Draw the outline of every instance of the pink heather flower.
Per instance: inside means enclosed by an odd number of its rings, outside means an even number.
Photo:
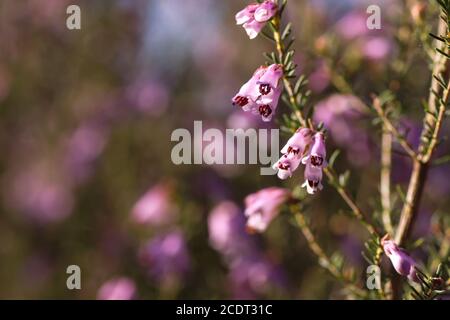
[[[244,111],[249,111],[253,109],[257,106],[256,101],[259,96],[259,87],[258,82],[261,77],[265,72],[267,67],[261,65],[254,73],[250,80],[243,85],[240,89],[238,93],[234,96],[232,100],[232,104],[240,106]]]
[[[276,3],[271,0],[267,0],[258,6],[254,13],[254,19],[259,22],[266,22],[270,20],[276,13],[278,8]]]
[[[101,286],[97,294],[97,300],[130,300],[134,298],[136,291],[136,287],[134,283],[131,279],[124,277],[119,277],[121,278],[116,278],[108,281]]]
[[[312,136],[312,132],[310,129],[306,128],[299,128],[294,134],[288,141],[285,146],[281,149],[281,153],[285,154],[292,153],[301,157],[307,146],[310,144]]]
[[[170,191],[167,185],[160,184],[153,187],[144,194],[136,203],[132,209],[131,214],[133,220],[140,224],[148,224],[158,226],[170,222],[173,217],[174,209],[170,199]]]
[[[246,32],[250,39],[253,39],[257,37],[257,36],[261,31],[264,27],[264,23],[259,22],[253,19],[252,20],[248,22],[243,24],[243,26]]]
[[[280,179],[284,180],[291,177],[293,173],[298,167],[301,161],[301,158],[293,153],[288,153],[284,155],[275,163],[275,164],[272,169],[277,170],[277,174]]]
[[[381,241],[384,251],[390,260],[394,268],[398,274],[408,277],[408,279],[415,282],[419,282],[419,280],[415,269],[416,263],[413,258],[408,255],[404,250],[396,245],[394,241],[387,236],[385,236]]]
[[[262,117],[263,121],[267,122],[271,120],[276,109],[278,104],[278,101],[282,92],[282,87],[280,84],[280,80],[283,75],[283,69],[281,65],[273,64],[268,67],[266,71],[257,82],[259,86],[259,93],[261,94],[259,98],[256,102],[258,106],[258,110],[256,110]]]
[[[310,162],[312,166],[322,168],[327,166],[327,162],[325,158],[326,156],[326,149],[325,144],[324,137],[323,133],[319,132],[315,134],[314,138],[314,142],[311,149],[310,154],[305,157],[302,159],[302,163],[306,165],[309,161]]]
[[[262,66],[256,70],[251,79],[241,87],[238,93],[233,97],[232,101],[233,105],[238,105],[245,111],[250,111],[255,114],[260,114],[263,121],[267,122],[271,120],[277,107],[280,96],[282,92],[282,87],[280,79],[283,75],[283,70],[281,65],[273,64],[267,67]]]
[[[299,128],[294,134],[288,141],[281,151],[284,155],[274,164],[273,168],[279,172],[277,174],[280,179],[285,179],[292,176],[292,174],[298,167],[301,161],[304,152],[311,141],[312,130],[306,128]]]
[[[323,133],[319,132],[314,135],[314,142],[308,155],[302,159],[302,163],[306,165],[304,174],[305,178],[305,181],[302,187],[306,187],[309,194],[315,194],[318,190],[322,190],[323,187],[321,182],[323,173],[322,174],[322,169],[327,166],[326,155],[326,149],[325,144],[324,137]]]
[[[260,5],[261,4],[255,3],[249,5],[242,10],[238,12],[235,16],[236,22],[236,24],[240,25],[248,22],[254,19],[254,14],[256,10]]]
[[[259,86],[259,93],[262,95],[261,98],[265,103],[268,99],[264,100],[271,92],[279,87],[279,82],[283,74],[283,70],[282,65],[277,64],[273,64],[269,66],[257,81],[257,83]]]
[[[302,185],[302,187],[306,187],[308,195],[309,194],[315,194],[318,190],[322,190],[323,186],[321,182],[323,173],[322,172],[322,168],[313,166],[309,160],[306,164],[304,173],[305,181]]]
[[[249,195],[245,199],[245,215],[247,218],[247,230],[250,232],[261,232],[265,231],[270,223],[279,213],[280,206],[289,198],[290,192],[286,189],[275,187],[270,187]]]
[[[237,13],[235,17],[236,21],[236,24],[240,25],[242,24],[246,32],[250,39],[254,39],[264,27],[266,22],[272,18],[275,14],[277,10],[277,5],[271,0],[267,0],[260,4],[257,3],[248,5],[247,7]]]

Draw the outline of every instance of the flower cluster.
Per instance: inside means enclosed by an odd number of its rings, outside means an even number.
[[[264,27],[267,22],[276,14],[278,8],[276,3],[272,0],[267,0],[260,4],[258,3],[251,4],[236,14],[235,18],[238,25],[243,25],[246,32],[250,39],[255,39]]]
[[[283,155],[274,166],[274,169],[278,171],[278,177],[281,179],[286,179],[292,176],[292,174],[298,167],[300,163],[305,165],[304,175],[305,181],[302,187],[306,187],[308,193],[313,194],[322,189],[322,169],[327,166],[326,155],[326,150],[324,138],[324,134],[321,132],[313,133],[313,131],[307,128],[299,128],[288,141],[281,151]]]
[[[262,120],[267,122],[271,120],[274,114],[278,104],[278,101],[282,92],[282,85],[280,80],[283,75],[283,67],[278,64],[273,64],[269,66],[262,66],[257,69],[249,81],[244,84],[236,95],[232,98],[232,104],[240,107],[245,111],[250,111],[255,114],[261,114]]]
[[[381,241],[384,251],[390,260],[394,268],[398,274],[405,276],[410,280],[415,282],[419,282],[416,269],[416,263],[412,257],[403,249],[397,246],[397,244],[386,235]]]

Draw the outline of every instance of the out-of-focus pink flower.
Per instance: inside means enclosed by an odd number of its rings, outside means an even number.
[[[73,207],[73,196],[70,188],[59,179],[51,177],[50,173],[41,168],[34,168],[25,170],[15,180],[10,191],[11,192],[9,202],[13,208],[19,211],[32,220],[36,222],[46,224],[60,221],[67,217],[71,212]]]
[[[253,241],[245,231],[245,220],[240,209],[236,204],[230,201],[223,201],[213,208],[208,217],[209,242],[213,248],[223,254],[227,260],[233,260],[240,256],[250,254],[256,249]]]
[[[136,287],[134,281],[126,277],[121,277],[119,278],[115,278],[108,281],[103,284],[99,289],[97,295],[97,300],[131,300],[135,297],[136,291]]]
[[[276,3],[272,0],[267,0],[260,4],[257,3],[248,5],[247,7],[237,13],[235,17],[237,25],[243,25],[246,32],[250,39],[254,39],[264,27],[267,21],[268,21],[275,15],[277,11],[277,7]]]
[[[262,255],[258,255],[254,256],[249,256],[233,262],[230,267],[229,280],[233,298],[238,299],[254,299],[273,291],[286,289],[287,284],[285,275],[280,267]]]
[[[147,243],[140,251],[140,259],[144,267],[148,268],[149,274],[158,281],[163,282],[168,282],[177,281],[183,278],[190,270],[190,258],[184,236],[180,231],[176,230],[166,234],[156,236]]]
[[[363,41],[362,47],[362,51],[365,57],[370,60],[382,60],[388,57],[392,51],[392,43],[385,37],[380,36],[376,37],[371,37]]]
[[[261,115],[263,121],[267,122],[271,120],[277,107],[280,96],[282,92],[282,85],[280,80],[283,75],[283,70],[281,65],[273,64],[267,67],[262,66],[257,69],[250,80],[241,87],[238,93],[233,97],[232,101],[233,105],[238,105],[245,111],[251,111],[252,113]]]
[[[170,222],[172,219],[176,210],[172,204],[170,197],[170,189],[168,185],[162,184],[158,184],[153,187],[144,194],[136,203],[132,209],[131,212],[132,219],[138,223],[159,226]]]
[[[321,182],[322,178],[322,169],[327,166],[326,155],[326,149],[325,144],[324,137],[323,133],[319,132],[314,135],[314,142],[308,155],[302,159],[302,163],[305,164],[305,170],[304,174],[305,178],[305,181],[302,187],[306,187],[308,194],[315,194],[318,190],[322,190],[323,187]]]
[[[147,114],[151,116],[159,116],[167,109],[169,100],[169,94],[168,90],[165,85],[159,82],[154,81],[150,80],[138,80],[127,89],[126,95],[132,107],[138,111]]]
[[[107,141],[107,132],[103,126],[93,124],[92,122],[87,124],[84,124],[77,128],[69,139],[67,146],[66,157],[66,161],[68,169],[75,180],[79,182],[83,181],[92,174],[93,164],[103,151]]]
[[[407,252],[403,249],[397,246],[395,242],[388,237],[385,236],[382,240],[381,243],[383,247],[384,251],[390,260],[395,270],[401,275],[408,277],[408,279],[415,282],[419,282],[416,270],[415,269],[416,263],[413,258],[409,256]]]
[[[241,112],[241,110],[237,110],[233,112],[232,112],[227,119],[227,128],[236,129],[242,129],[257,128],[261,122],[257,121],[257,120],[252,114],[244,112]]]
[[[326,89],[330,82],[330,73],[324,61],[320,61],[319,64],[315,70],[310,74],[309,79],[309,86],[311,90],[317,93],[319,93]]]
[[[361,126],[366,112],[362,102],[356,97],[352,95],[344,95],[334,94],[318,103],[315,108],[314,120],[318,122],[322,122],[329,132],[334,142],[339,146],[346,149],[348,160],[355,165],[363,165],[367,163],[371,160],[371,155],[370,140],[368,135],[365,130]]]
[[[278,214],[281,206],[290,196],[290,191],[284,188],[270,187],[249,195],[245,199],[245,215],[247,218],[247,230],[251,232],[261,232],[265,231],[270,223]]]
[[[355,10],[348,13],[342,19],[338,21],[336,25],[336,29],[341,36],[349,40],[358,37],[367,35],[371,31],[367,27],[366,23],[367,19],[367,15],[364,12]]]
[[[224,251],[229,246],[230,242],[234,241],[233,236],[234,231],[232,225],[232,221],[233,219],[239,211],[239,208],[233,203],[228,201],[221,203],[214,208],[208,217],[208,221],[209,237],[211,245],[215,249],[220,251]]]

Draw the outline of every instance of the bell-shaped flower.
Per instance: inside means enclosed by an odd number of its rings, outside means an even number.
[[[281,85],[273,90],[269,94],[264,96],[260,96],[256,102],[257,108],[253,109],[253,113],[261,115],[263,122],[270,122],[275,113],[276,108],[277,108],[280,96],[281,96],[282,90]]]
[[[323,189],[322,180],[323,172],[322,174],[322,169],[323,168],[312,165],[311,161],[308,161],[306,164],[304,173],[305,181],[302,186],[302,187],[306,187],[308,195],[309,194],[314,194],[318,191]]]
[[[246,225],[249,232],[261,232],[265,231],[272,220],[279,214],[280,208],[290,196],[290,191],[284,188],[270,187],[249,195],[245,199],[245,216],[247,217],[247,221]]]
[[[282,66],[275,64],[268,66],[262,66],[256,70],[251,79],[241,87],[238,93],[233,97],[232,101],[233,105],[239,106],[245,111],[250,111],[254,114],[259,114],[265,122],[271,121],[272,118],[278,105],[278,102],[282,92],[282,85],[280,79],[283,74]]]
[[[284,154],[288,154],[292,153],[300,157],[301,157],[304,152],[306,148],[310,143],[312,139],[312,131],[308,128],[299,128],[287,142],[285,146],[281,149],[281,153]]]
[[[238,12],[235,16],[236,24],[239,25],[246,23],[252,20],[254,20],[254,15],[257,8],[260,7],[260,4],[256,3],[248,5],[245,8]]]
[[[259,85],[259,91],[262,96],[265,96],[271,93],[272,90],[274,90],[279,87],[279,82],[283,75],[283,69],[282,65],[278,64],[273,64],[269,66],[265,72],[257,82]]]
[[[291,177],[293,173],[298,167],[302,159],[293,153],[283,155],[274,165],[272,169],[277,170],[277,175],[280,179],[284,180]]]
[[[397,246],[397,244],[386,235],[381,241],[384,251],[390,260],[394,268],[398,274],[408,277],[408,279],[415,282],[419,282],[416,270],[416,263],[412,257],[403,249]]]
[[[323,134],[324,133],[318,132],[314,135],[314,141],[310,152],[307,156],[303,158],[302,163],[306,165],[307,165],[308,161],[313,167],[323,168],[327,166],[327,162],[325,158],[326,156],[326,148]]]
[[[257,7],[254,13],[254,19],[259,22],[266,22],[272,18],[276,13],[278,8],[277,4],[272,0],[266,0]]]
[[[240,106],[244,111],[248,111],[253,110],[257,108],[256,100],[260,97],[259,90],[259,84],[257,83],[263,74],[264,74],[267,67],[261,65],[254,73],[250,80],[245,83],[240,89],[238,93],[234,96],[232,100],[232,104],[235,105]]]
[[[243,25],[246,32],[250,39],[254,39],[261,31],[264,27],[267,22],[276,14],[277,10],[277,6],[275,2],[271,0],[267,0],[260,4],[258,3],[248,5],[247,7],[240,11],[235,15],[236,24]]]

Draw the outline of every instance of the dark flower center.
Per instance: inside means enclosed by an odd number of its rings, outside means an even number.
[[[289,163],[279,163],[278,168],[284,170],[288,170],[290,167]]]
[[[269,105],[260,105],[258,109],[259,113],[264,117],[268,117],[272,112],[272,111]]]
[[[234,105],[239,105],[241,107],[246,106],[244,105],[248,104],[249,100],[247,97],[239,96],[238,96],[234,99],[233,104]]]
[[[288,147],[288,153],[298,154],[300,150],[298,148]]]
[[[319,184],[319,181],[317,180],[308,180],[308,182],[309,186],[313,188],[317,188]]]
[[[262,95],[266,95],[270,93],[271,89],[271,88],[269,84],[260,84],[259,89],[259,91]]]
[[[311,156],[311,164],[315,166],[321,166],[323,163],[323,158],[319,156]]]

